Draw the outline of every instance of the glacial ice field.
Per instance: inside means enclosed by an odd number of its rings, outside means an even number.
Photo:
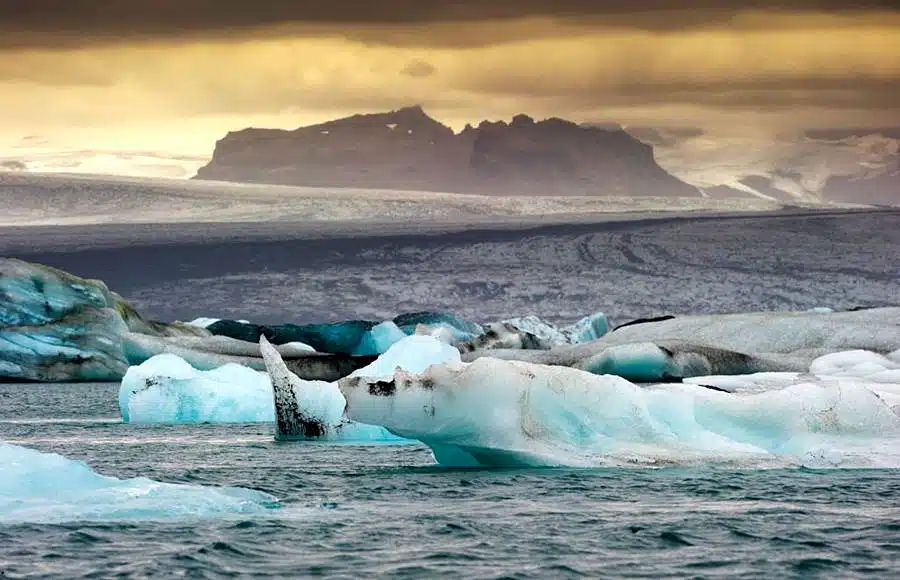
[[[156,223],[289,221],[324,222],[347,221],[383,221],[404,222],[478,220],[490,215],[493,219],[596,214],[636,211],[724,211],[771,210],[781,207],[778,203],[757,198],[733,199],[647,197],[638,198],[594,196],[492,196],[431,192],[281,186],[138,177],[117,177],[74,174],[51,175],[0,173],[0,226],[66,225],[120,223]]]

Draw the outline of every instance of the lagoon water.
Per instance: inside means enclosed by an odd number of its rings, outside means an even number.
[[[0,385],[0,440],[83,460],[100,473],[123,478],[142,476],[165,482],[247,487],[276,495],[280,506],[249,514],[239,513],[187,518],[161,514],[156,518],[58,522],[48,513],[29,522],[0,522],[0,570],[8,577],[293,577],[315,575],[343,577],[463,577],[483,578],[614,577],[892,577],[900,572],[900,484],[893,470],[743,470],[730,468],[451,470],[435,467],[427,448],[418,445],[362,446],[273,442],[271,425],[221,426],[137,426],[120,423],[116,407],[116,385]],[[62,499],[67,482],[60,481]]]

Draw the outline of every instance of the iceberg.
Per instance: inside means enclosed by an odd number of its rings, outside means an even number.
[[[385,353],[391,346],[407,336],[393,321],[385,321],[375,326],[365,333],[363,335],[359,343],[355,348],[352,354],[360,356]]]
[[[161,354],[153,357],[138,366],[129,367],[121,383],[119,393],[119,407],[125,423],[154,424],[237,423],[261,423],[274,421],[274,409],[271,385],[267,374],[236,364],[227,364],[208,371],[197,370],[180,357],[170,354]]]
[[[348,376],[353,377],[382,378],[391,376],[398,368],[410,372],[416,373],[423,372],[433,365],[449,363],[459,363],[461,360],[459,351],[455,347],[432,336],[414,335],[405,338],[395,344],[369,365],[353,372]]]
[[[807,366],[812,359],[828,353],[859,349],[885,353],[900,348],[900,307],[885,307],[843,312],[767,312],[675,317],[665,320],[621,327],[590,344],[608,346],[638,342],[675,341],[713,346],[721,349],[750,354],[797,354],[808,357]]]
[[[485,356],[491,356],[493,351],[497,350],[544,351],[552,349],[552,343],[530,332],[522,330],[507,322],[485,324],[485,332],[467,341],[455,343],[458,350],[465,353],[477,352],[486,353]]]
[[[237,364],[231,363],[205,370],[198,370],[187,361],[173,354],[159,354],[127,370],[119,388],[119,408],[124,421],[130,423],[157,424],[236,423],[275,423],[275,409],[272,384],[269,374]],[[381,428],[349,422],[343,417],[345,400],[334,382],[300,379],[282,358],[282,348],[270,344],[259,347],[269,358],[263,362],[286,387],[294,390],[289,401],[297,413],[307,418],[301,424],[315,424],[300,438],[339,441],[395,441],[399,439]],[[352,376],[389,377],[397,367],[423,372],[432,363],[460,360],[456,349],[431,337],[414,336],[405,338],[367,366],[354,372]],[[283,429],[281,439],[290,439],[290,429]]]
[[[587,316],[568,326],[563,328],[562,332],[566,335],[569,341],[574,344],[592,341],[600,338],[609,332],[610,326],[607,318],[604,313],[597,313]]]
[[[641,387],[613,374],[600,376],[575,369],[485,358],[473,362],[440,364],[418,374],[397,370],[389,380],[348,377],[339,381],[349,419],[383,426],[398,436],[419,440],[430,446],[438,463],[453,467],[566,466],[659,466],[714,462],[751,467],[801,465],[815,467],[900,467],[900,417],[877,392],[886,388],[863,378],[820,377],[806,373],[788,381],[782,376],[771,389],[739,394],[692,384],[676,384]]]
[[[609,323],[604,313],[597,313],[585,317],[570,325],[560,328],[533,315],[503,320],[501,324],[508,324],[520,331],[531,334],[552,346],[556,346],[568,344],[576,344],[596,340],[609,332]]]
[[[33,381],[112,381],[120,379],[128,366],[119,338],[129,331],[120,316],[113,310],[106,308],[82,307],[53,321],[40,324],[0,328],[0,380]]]
[[[68,459],[57,454],[41,452],[20,446],[0,443],[0,515],[1,523],[56,523],[78,521],[108,521],[211,518],[237,514],[263,514],[279,507],[278,499],[264,492],[242,488],[163,483],[142,477],[124,480],[99,474],[82,462]]]
[[[546,344],[545,348],[566,344],[570,344],[569,337],[561,330],[554,325],[541,319],[538,316],[532,315],[527,316],[507,319],[500,322],[501,325],[505,325],[521,332],[535,336],[541,341]]]
[[[276,440],[287,440],[387,441],[394,442],[403,440],[382,427],[349,420],[345,414],[346,401],[337,384],[333,382],[303,380],[290,371],[275,348],[262,336],[260,340],[260,346],[271,380],[274,392],[276,415]],[[413,335],[405,338],[391,346],[387,352],[370,365],[356,371],[350,376],[357,380],[364,376],[378,384],[381,377],[390,377],[397,369],[404,368],[417,372],[423,371],[432,365],[452,361],[459,361],[459,353],[457,349],[430,336]]]
[[[737,375],[764,372],[805,372],[814,359],[827,354],[851,350],[864,350],[885,354],[900,349],[900,308],[890,307],[844,312],[754,313],[704,316],[662,317],[656,320],[636,321],[622,326],[594,341],[539,350],[521,348],[470,349],[462,356],[465,363],[484,357],[570,367],[598,374],[614,374],[635,382],[669,381],[705,375]]]
[[[120,379],[128,366],[122,343],[125,333],[134,332],[159,337],[210,336],[204,329],[178,323],[168,324],[145,320],[119,295],[109,290],[103,282],[81,278],[57,269],[10,258],[0,258],[0,358],[0,380],[57,382],[62,381],[111,381]]]
[[[350,421],[344,415],[344,398],[335,384],[324,381],[314,381],[300,379],[287,368],[278,352],[264,336],[260,336],[260,346],[268,371],[274,395],[276,432],[275,439],[281,441],[294,440],[394,442],[402,440],[381,427]]]
[[[415,334],[417,327],[424,326],[433,329],[448,329],[454,341],[468,341],[478,335],[483,334],[484,330],[482,326],[474,322],[466,320],[449,313],[429,312],[417,312],[398,315],[392,321],[408,335]]]

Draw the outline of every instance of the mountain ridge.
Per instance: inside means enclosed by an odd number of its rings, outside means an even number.
[[[555,117],[538,121],[522,113],[507,121],[482,121],[476,126],[468,125],[458,133],[429,116],[420,105],[415,105],[388,112],[360,114],[290,130],[249,128],[230,132],[216,143],[211,161],[197,172],[195,179],[324,187],[357,187],[502,195],[586,195],[700,197],[701,191],[665,171],[655,160],[652,147],[622,130],[588,127]]]

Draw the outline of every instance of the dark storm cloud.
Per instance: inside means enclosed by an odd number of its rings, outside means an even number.
[[[484,21],[488,20],[545,17],[651,29],[665,29],[721,23],[742,10],[807,11],[840,13],[879,10],[899,11],[896,0],[845,2],[837,0],[749,0],[726,2],[719,0],[695,0],[680,7],[667,0],[634,0],[622,3],[591,0],[357,0],[330,1],[262,0],[251,2],[244,0],[1,0],[0,5],[0,44],[8,46],[37,47],[71,46],[99,42],[154,38],[170,40],[193,36],[210,37],[241,35],[250,30],[279,25],[304,25],[339,26],[331,32],[353,36],[353,26],[393,27],[397,25]],[[390,34],[381,36],[379,40],[390,41]]]

